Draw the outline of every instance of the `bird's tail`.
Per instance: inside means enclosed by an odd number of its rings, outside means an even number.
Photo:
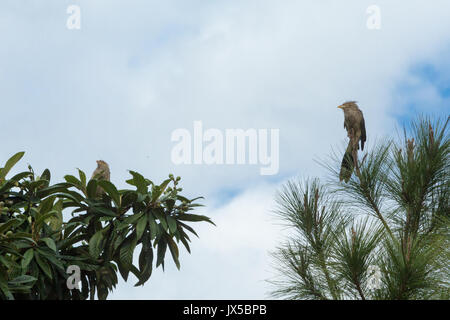
[[[342,160],[340,174],[339,179],[340,177],[340,181],[344,180],[347,184],[352,174],[354,165],[354,161],[352,153],[352,148],[351,141],[350,141],[343,158]]]

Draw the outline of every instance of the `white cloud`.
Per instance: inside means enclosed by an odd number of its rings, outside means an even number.
[[[165,274],[156,271],[147,287],[130,290],[123,287],[113,295],[117,298],[262,297],[265,293],[264,279],[267,255],[277,231],[266,219],[265,205],[269,204],[275,187],[263,183],[298,173],[304,176],[321,174],[321,168],[313,162],[313,157],[324,157],[332,146],[338,145],[347,137],[342,126],[343,116],[336,106],[345,100],[358,99],[365,115],[369,141],[392,131],[395,111],[401,110],[396,92],[398,84],[410,78],[409,68],[417,62],[443,63],[448,57],[443,53],[450,39],[449,1],[437,0],[432,3],[417,0],[399,1],[376,1],[381,10],[381,29],[373,31],[366,29],[366,9],[373,2],[357,0],[343,2],[331,1],[264,1],[220,0],[207,2],[198,0],[144,1],[76,1],[81,9],[81,31],[68,31],[65,26],[67,2],[38,4],[13,0],[0,3],[0,105],[3,130],[9,138],[2,139],[1,160],[20,150],[27,150],[26,160],[40,171],[49,166],[56,180],[79,167],[89,172],[94,169],[96,159],[103,158],[111,164],[113,182],[124,181],[128,169],[136,170],[156,181],[161,180],[170,172],[183,177],[182,184],[189,196],[205,195],[210,205],[204,212],[218,222],[218,227],[201,226],[201,238],[194,241],[192,255],[183,257],[181,273],[169,268]],[[178,128],[192,129],[193,120],[201,120],[206,128],[280,128],[280,174],[276,177],[260,177],[258,166],[175,166],[170,162],[171,132]],[[211,205],[223,199],[222,190],[243,190],[241,195],[219,210]],[[430,84],[418,82],[418,97],[426,103],[428,99],[439,100]],[[252,217],[258,218],[258,230]]]
[[[233,199],[227,204],[216,209],[204,209],[202,213],[212,216],[217,227],[207,224],[191,224],[201,238],[192,237],[192,254],[182,254],[180,259],[181,265],[181,271],[176,270],[169,254],[167,256],[165,273],[159,268],[153,271],[152,277],[144,287],[134,288],[133,284],[138,281],[131,275],[128,283],[121,282],[117,291],[112,294],[111,299],[264,299],[268,297],[266,280],[273,276],[270,263],[269,251],[274,250],[284,234],[281,228],[273,224],[279,223],[273,213],[274,205],[273,198],[275,185],[263,184],[246,191]],[[180,243],[182,253],[186,252]]]

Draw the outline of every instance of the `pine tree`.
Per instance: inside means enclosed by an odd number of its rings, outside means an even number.
[[[339,182],[340,157],[333,153],[330,161],[320,162],[329,172],[329,180],[322,184],[318,179],[302,181],[294,180],[288,182],[278,193],[276,213],[292,231],[291,236],[273,254],[279,277],[270,281],[274,285],[273,297],[295,299],[450,299],[449,268],[450,248],[449,244],[450,214],[449,204],[450,190],[449,186],[450,144],[448,132],[448,117],[445,121],[422,118],[412,122],[407,134],[405,128],[403,138],[379,141],[356,162],[357,168],[348,183]]]

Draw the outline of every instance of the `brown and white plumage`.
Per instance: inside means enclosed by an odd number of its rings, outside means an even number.
[[[361,146],[361,150],[363,150],[366,139],[366,131],[364,117],[362,112],[359,108],[355,101],[349,101],[337,107],[343,110],[344,114],[344,127],[347,131],[347,134],[349,138],[349,143],[341,164],[340,181],[344,180],[346,183],[349,180],[353,171],[354,163],[355,160],[353,156]]]
[[[105,161],[101,160],[97,160],[97,167],[94,171],[92,175],[91,179],[103,180],[110,181],[110,170],[109,166]],[[99,197],[104,193],[104,191],[101,187],[97,187],[96,196]]]

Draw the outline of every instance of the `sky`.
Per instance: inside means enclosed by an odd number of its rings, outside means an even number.
[[[189,197],[204,196],[204,206],[196,213],[208,215],[218,225],[194,224],[200,237],[191,243],[192,254],[181,252],[179,272],[167,256],[166,270],[156,269],[144,287],[135,288],[136,279],[131,276],[127,284],[121,280],[111,299],[266,299],[271,289],[266,281],[276,276],[270,254],[284,238],[286,232],[274,217],[274,197],[284,181],[324,175],[323,170],[315,160],[328,157],[332,148],[341,148],[346,140],[342,112],[335,107],[348,100],[357,100],[365,116],[368,144],[381,137],[393,135],[397,128],[419,114],[448,116],[450,108],[450,2],[446,0],[349,1],[199,0],[90,0],[2,0],[0,4],[0,120],[3,134],[0,163],[22,149],[27,153],[17,169],[24,169],[29,162],[37,172],[50,168],[54,181],[62,181],[65,174],[75,174],[78,167],[88,173],[95,169],[97,158],[110,163],[112,181],[121,188],[132,169],[155,181],[162,181],[170,173],[181,176],[182,191]],[[194,121],[201,121],[204,130],[211,129],[224,133],[229,129],[279,130],[279,171],[272,175],[260,175],[260,164],[175,164],[171,156],[175,143],[171,138],[175,130],[184,129],[194,134]],[[80,29],[67,27],[74,12],[67,9],[75,5],[79,10]],[[373,6],[379,10],[378,29],[369,28],[374,15]]]

